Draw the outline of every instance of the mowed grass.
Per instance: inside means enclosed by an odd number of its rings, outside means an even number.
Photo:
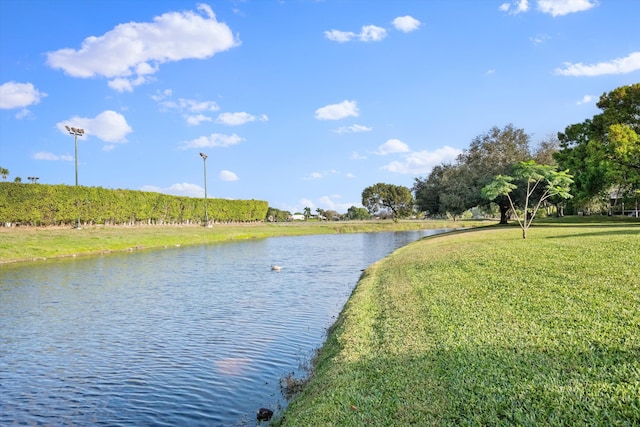
[[[77,230],[70,227],[58,228],[32,228],[28,227],[8,228],[0,227],[0,263],[70,256],[97,254],[118,251],[152,249],[175,246],[218,243],[223,241],[283,236],[365,232],[395,231],[442,228],[457,228],[478,226],[495,223],[491,221],[401,221],[397,223],[388,220],[384,221],[305,222],[234,224],[217,224],[209,228],[196,225],[190,226],[136,226],[130,227],[106,226],[90,226]]]
[[[286,426],[402,426],[406,425],[485,426],[515,425],[530,426],[640,426],[640,223],[630,223],[534,225],[525,241],[517,227],[500,227],[460,232],[425,239],[400,249],[366,270],[315,360],[314,372],[306,388],[290,404],[277,423]]]

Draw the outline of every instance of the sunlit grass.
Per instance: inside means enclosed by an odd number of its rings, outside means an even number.
[[[425,239],[403,248],[367,269],[317,357],[314,375],[303,393],[289,405],[282,422],[286,426],[437,425],[558,425],[640,425],[640,223],[606,223],[533,226],[526,241],[515,227],[484,229]]]
[[[387,221],[304,222],[241,224],[217,224],[210,228],[199,226],[167,226],[113,227],[97,226],[85,227],[79,230],[68,228],[30,228],[22,227],[7,229],[0,226],[0,263],[22,260],[30,260],[63,256],[95,254],[116,251],[136,250],[199,244],[208,244],[226,241],[281,236],[410,230],[426,229],[469,227],[488,224],[493,222],[469,221],[401,221],[397,223]]]

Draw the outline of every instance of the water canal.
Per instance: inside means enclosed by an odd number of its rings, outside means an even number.
[[[424,230],[407,232],[286,237],[121,254],[0,266],[0,424],[54,425],[165,426],[256,426],[256,410],[263,406],[279,412],[287,404],[280,391],[280,380],[293,372],[296,377],[325,338],[326,330],[334,321],[354,288],[362,269],[411,241],[447,230]],[[270,270],[273,263],[283,266],[281,271]]]

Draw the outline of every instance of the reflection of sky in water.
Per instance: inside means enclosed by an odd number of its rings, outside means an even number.
[[[67,422],[72,424],[103,423],[113,424],[234,425],[237,421],[249,426],[258,407],[286,405],[279,393],[279,380],[306,362],[325,337],[326,329],[341,311],[363,269],[400,246],[429,234],[427,230],[414,232],[284,237],[211,245],[3,266],[0,272],[0,382],[0,424]],[[271,270],[273,263],[284,267],[278,273]]]

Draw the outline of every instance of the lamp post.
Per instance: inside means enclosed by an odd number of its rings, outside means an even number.
[[[85,132],[84,129],[66,126],[65,127],[70,134],[74,135],[75,145],[75,182],[76,188],[78,185],[78,145],[77,140],[78,136],[82,136]],[[80,223],[79,210],[78,215],[77,229],[80,229]]]
[[[204,189],[205,209],[205,226],[208,226],[209,224],[207,208],[207,189],[206,168],[206,160],[208,156],[205,154],[201,152],[200,155],[203,159],[204,169]]]

